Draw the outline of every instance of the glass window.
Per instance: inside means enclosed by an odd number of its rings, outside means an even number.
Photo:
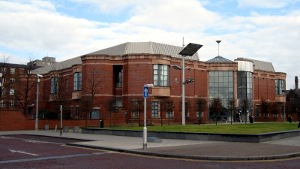
[[[75,73],[74,74],[74,91],[77,91],[82,90],[82,73],[81,72],[77,72]]]
[[[1,108],[5,107],[5,101],[4,100],[0,100],[0,107],[3,107]]]
[[[15,79],[14,78],[10,78],[10,82],[13,83],[15,82]]]
[[[10,100],[9,103],[9,107],[14,107],[14,100]]]
[[[153,65],[153,84],[156,86],[169,86],[169,65]]]
[[[52,77],[51,80],[51,94],[57,93],[58,91],[58,78],[56,77]]]
[[[10,93],[8,94],[13,95],[14,95],[14,89],[10,89]]]
[[[284,95],[284,89],[285,91],[284,85],[285,81],[280,79],[276,79],[275,82],[275,91],[276,95]]]
[[[211,98],[215,98],[219,97],[220,99],[225,100],[222,102],[226,103],[229,98],[233,98],[233,72],[231,71],[210,71],[209,74],[209,97]],[[227,104],[223,104],[225,105],[223,106],[227,106]]]
[[[151,104],[151,116],[152,118],[156,118],[159,117],[159,102],[157,101],[152,101]]]
[[[10,72],[11,74],[15,74],[15,68],[10,68]]]
[[[173,118],[174,116],[173,112],[166,112],[166,118]]]

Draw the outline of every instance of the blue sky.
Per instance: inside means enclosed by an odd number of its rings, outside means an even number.
[[[220,55],[231,60],[242,57],[272,62],[277,72],[287,72],[287,89],[294,88],[294,76],[300,76],[298,60],[299,56],[300,24],[300,0],[179,0],[58,0],[0,0],[0,58],[9,57],[9,63],[26,63],[30,60],[39,59],[45,56],[56,57],[60,61],[122,43],[138,41],[150,41],[181,46],[183,36],[186,43],[192,42],[204,45],[198,53],[202,62],[217,56],[217,44],[215,40],[223,40],[220,44]]]

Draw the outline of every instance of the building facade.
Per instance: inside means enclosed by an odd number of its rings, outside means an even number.
[[[57,63],[37,69],[33,73],[44,75],[40,84],[39,110],[58,114],[61,104],[64,110],[64,119],[101,119],[110,124],[138,123],[142,125],[143,115],[143,88],[146,83],[155,85],[149,90],[150,96],[147,100],[147,124],[172,124],[181,122],[182,106],[182,70],[176,68],[180,67],[183,59],[178,53],[183,49],[181,47],[151,42],[134,42],[122,44]],[[187,123],[207,123],[214,120],[231,121],[237,121],[237,114],[240,121],[246,121],[250,116],[259,121],[268,121],[275,120],[282,121],[286,118],[284,109],[285,101],[285,85],[286,73],[276,72],[271,63],[251,59],[239,58],[233,61],[218,56],[205,62],[199,60],[197,52],[194,56],[185,58],[185,78],[193,79],[193,83],[185,84],[185,115]],[[222,103],[222,111],[217,114],[210,109],[210,101],[215,98],[219,98]],[[265,102],[276,105],[280,111],[266,110],[262,108]],[[199,106],[200,101],[203,105]]]

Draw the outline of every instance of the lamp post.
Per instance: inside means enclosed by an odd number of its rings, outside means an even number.
[[[2,96],[2,87],[3,83],[2,78],[3,75],[0,71],[0,99]]]
[[[143,92],[144,100],[144,120],[143,135],[143,149],[147,149],[147,132],[146,117],[146,99],[149,95],[149,87],[153,87],[155,85],[151,84],[146,84],[145,83]]]
[[[35,125],[35,130],[38,130],[38,114],[39,104],[38,106],[39,100],[39,88],[40,78],[44,76],[41,76],[43,75],[37,74],[37,84],[36,99],[36,110]]]
[[[179,53],[182,57],[182,125],[185,125],[185,84],[187,83],[194,82],[192,81],[194,80],[190,79],[185,80],[185,57],[188,56],[193,56],[203,45],[191,43],[190,42],[187,46],[182,49]]]

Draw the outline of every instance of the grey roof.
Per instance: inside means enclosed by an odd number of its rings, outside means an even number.
[[[81,56],[70,59],[60,62],[52,64],[53,65],[46,66],[36,69],[33,71],[32,70],[33,74],[44,74],[54,70],[59,70],[71,67],[74,65],[78,64],[82,64],[81,57],[79,57]]]
[[[100,54],[105,55],[118,56],[122,56],[128,54],[157,54],[168,55],[168,56],[181,58],[181,57],[178,53],[184,48],[182,47],[176,46],[158,43],[152,42],[128,42],[126,43],[120,44],[115,46],[104,49],[94,52],[87,54],[88,55]],[[44,74],[54,70],[59,70],[70,67],[77,64],[82,64],[81,57],[81,56],[70,59],[56,63],[52,65],[47,66],[37,69],[32,73],[37,74]],[[186,59],[198,60],[198,53],[195,53],[192,57],[187,56]]]
[[[129,42],[125,43],[108,48],[94,52],[88,54],[94,55],[92,54],[98,54],[109,55],[120,56],[128,54],[158,54],[167,55],[172,57],[181,58],[179,54],[179,52],[184,48],[182,47],[152,42]],[[198,53],[196,52],[193,56],[189,57],[190,56],[185,57],[188,59],[197,60],[199,60]]]
[[[234,61],[232,61],[223,57],[219,56],[215,56],[217,57],[211,59],[205,62],[210,63],[234,63]]]
[[[254,69],[257,70],[259,70],[271,72],[275,72],[275,70],[272,63],[270,62],[257,60],[253,59],[245,58],[237,58],[236,61],[241,60],[247,60],[252,61],[254,65]]]
[[[259,70],[274,72],[275,72],[275,70],[272,63],[270,62],[256,60],[250,59],[251,60],[254,62],[254,69]]]

